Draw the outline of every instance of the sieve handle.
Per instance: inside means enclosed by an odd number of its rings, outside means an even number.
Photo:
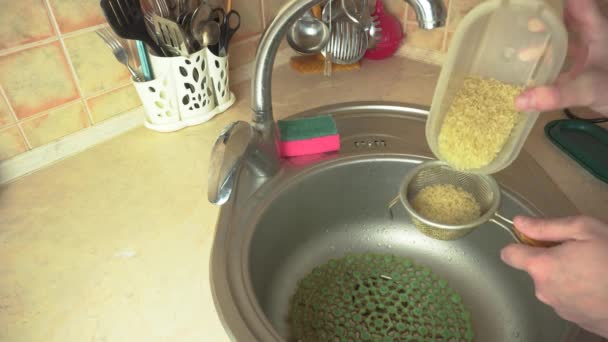
[[[395,205],[396,205],[400,202],[400,198],[401,197],[397,196],[390,202],[389,201],[388,208],[391,221],[393,219],[394,219],[393,209]]]
[[[514,226],[513,221],[508,219],[504,217],[498,213],[495,213],[494,217],[489,220],[507,231],[517,242],[526,245],[536,247],[542,247],[546,248],[553,247],[559,245],[559,243],[551,241],[546,241],[536,240],[529,237],[518,231]]]

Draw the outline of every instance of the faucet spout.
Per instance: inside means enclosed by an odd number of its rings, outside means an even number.
[[[262,36],[256,54],[255,68],[251,86],[251,107],[253,111],[252,126],[254,133],[251,150],[255,160],[256,171],[260,176],[267,177],[273,176],[280,169],[280,160],[276,142],[277,137],[272,110],[272,70],[279,46],[289,29],[297,19],[301,17],[315,5],[323,3],[328,0],[290,0],[279,12]],[[442,0],[405,0],[410,4],[416,13],[420,27],[428,30],[445,25],[446,11]]]
[[[414,10],[420,28],[428,30],[444,26],[446,22],[447,11],[442,0],[405,0]]]
[[[284,6],[264,33],[257,49],[254,73],[252,80],[252,92],[253,128],[267,135],[272,130],[273,120],[271,97],[271,85],[272,71],[277,51],[291,24],[314,6],[323,2],[325,0],[292,0]],[[447,13],[443,0],[405,0],[411,5],[415,12],[420,27],[424,29],[434,29],[445,25]]]

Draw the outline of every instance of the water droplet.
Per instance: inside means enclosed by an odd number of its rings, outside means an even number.
[[[379,243],[377,244],[379,248],[380,247],[382,246],[382,243]]]
[[[390,249],[392,248],[392,245],[389,244],[387,247]]]

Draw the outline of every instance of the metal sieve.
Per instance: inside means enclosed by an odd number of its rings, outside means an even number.
[[[532,246],[545,247],[555,246],[555,243],[531,239],[515,229],[512,221],[506,218],[498,213],[501,195],[500,187],[492,177],[487,175],[462,172],[454,169],[442,161],[429,161],[421,164],[409,172],[402,181],[398,196],[389,203],[389,209],[392,218],[392,208],[400,201],[411,217],[414,225],[424,234],[435,239],[444,240],[454,240],[462,238],[481,225],[489,221],[506,230],[517,242]],[[416,211],[411,203],[419,191],[428,186],[437,184],[452,185],[459,187],[472,195],[480,205],[481,213],[480,217],[474,221],[463,224],[444,224],[435,222],[421,215]]]

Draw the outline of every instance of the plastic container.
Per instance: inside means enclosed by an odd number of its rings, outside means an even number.
[[[468,75],[486,78],[492,78],[505,83],[520,86],[537,86],[553,82],[562,68],[567,50],[567,33],[562,20],[562,8],[561,1],[522,0],[487,0],[476,7],[462,20],[454,36],[438,81],[426,126],[427,141],[432,151],[439,160],[446,161],[439,152],[438,139],[442,124],[454,97]],[[539,114],[537,111],[522,114],[505,144],[494,160],[484,167],[466,171],[474,173],[490,174],[495,173],[509,166],[517,157]]]
[[[180,120],[180,117],[176,99],[175,88],[169,86],[168,76],[164,75],[150,81],[140,82],[132,81],[143,105],[145,113],[144,126],[149,129],[161,132],[171,132],[179,130],[187,126]]]
[[[229,90],[228,57],[218,57],[206,48],[194,53],[187,57],[161,57],[150,54],[150,61],[154,74],[154,79],[147,82],[133,82],[142,102],[146,114],[144,123],[147,128],[161,132],[172,132],[188,126],[192,126],[204,123],[226,110],[235,103],[235,95]]]

